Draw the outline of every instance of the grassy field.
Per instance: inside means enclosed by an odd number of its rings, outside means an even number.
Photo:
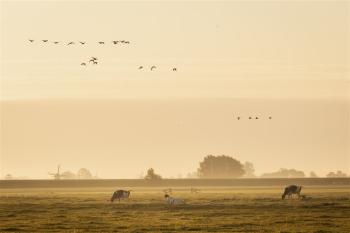
[[[144,189],[140,188],[133,189],[130,200],[125,200],[120,203],[112,203],[108,201],[113,191],[111,188],[59,189],[0,189],[0,232],[109,232],[184,232],[188,231],[195,232],[350,232],[350,198],[348,185],[347,187],[315,187],[305,188],[304,194],[312,198],[308,200],[281,200],[281,191],[280,187],[210,188],[202,188],[200,193],[192,194],[185,188],[174,189],[173,196],[184,198],[186,201],[186,205],[169,207],[165,204],[161,188]]]

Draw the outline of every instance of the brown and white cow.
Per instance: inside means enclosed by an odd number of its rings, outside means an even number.
[[[293,194],[297,194],[299,198],[301,197],[300,194],[302,187],[303,186],[291,185],[289,186],[288,186],[284,189],[284,193],[282,195],[282,199],[285,199],[286,196],[288,196],[288,198],[292,197]]]

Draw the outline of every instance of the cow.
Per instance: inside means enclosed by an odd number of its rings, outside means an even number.
[[[171,197],[167,194],[164,195],[166,196],[164,196],[166,200],[167,204],[172,205],[176,205],[185,204],[185,201],[182,199]]]
[[[288,194],[288,198],[292,197],[293,194],[297,194],[299,199],[301,196],[300,194],[302,187],[303,186],[291,185],[289,186],[288,186],[284,189],[284,193],[282,195],[282,199],[286,199],[285,198]]]
[[[118,199],[119,203],[121,198],[122,200],[123,198],[128,199],[130,195],[130,191],[132,190],[118,190],[114,192],[112,196],[110,201],[112,202],[116,199]]]

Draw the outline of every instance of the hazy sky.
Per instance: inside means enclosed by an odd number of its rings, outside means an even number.
[[[230,154],[243,161],[253,161],[258,173],[276,170],[281,167],[302,169],[307,172],[313,170],[321,175],[338,168],[350,173],[350,95],[349,61],[350,47],[350,3],[346,1],[127,1],[1,1],[1,138],[0,175],[10,174],[47,178],[47,171],[55,169],[57,164],[62,164],[62,168],[75,171],[84,165],[105,178],[134,178],[151,166],[166,176],[175,176],[196,170],[199,160],[207,154]],[[235,121],[234,115],[274,116],[273,121]],[[79,63],[88,61],[91,56],[99,57],[99,65],[83,67]],[[113,46],[111,40],[130,40],[129,46]],[[71,41],[86,41],[85,45],[65,45]],[[155,72],[148,71],[151,65],[157,65]],[[97,41],[105,41],[106,45],[99,45]],[[61,41],[57,46],[51,41]],[[145,70],[137,70],[141,64]],[[170,71],[177,66],[178,72]],[[35,39],[32,44],[27,39]],[[41,39],[49,39],[46,44]]]

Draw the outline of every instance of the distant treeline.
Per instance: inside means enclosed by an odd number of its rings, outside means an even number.
[[[314,178],[318,178],[317,174],[314,172],[310,172],[309,176],[306,176],[304,172],[296,169],[280,168],[277,172],[265,173],[260,176],[255,175],[255,171],[253,163],[249,162],[245,162],[243,163],[233,157],[226,155],[207,155],[199,164],[197,171],[188,174],[185,178],[194,179],[215,179],[248,178],[307,178],[305,177]],[[61,174],[59,171],[53,175],[55,179],[97,179],[97,175],[93,177],[90,171],[85,168],[81,168],[76,174],[67,170]],[[161,174],[157,174],[153,168],[149,168],[146,175],[139,178],[150,180],[161,180],[162,178]],[[343,178],[350,177],[345,173],[339,170],[335,172],[331,171],[325,176],[328,178]],[[15,179],[16,178],[9,174],[4,177],[8,180]]]
[[[308,177],[313,178],[318,178],[317,174],[314,172],[310,172],[309,176],[306,176],[304,172],[296,169],[292,169],[280,168],[277,172],[265,173],[260,176],[255,175],[255,171],[253,163],[249,162],[243,163],[236,159],[230,156],[224,155],[220,155],[216,156],[212,155],[208,155],[199,163],[199,167],[196,172],[190,173],[185,178],[217,179],[236,178],[304,178]],[[340,170],[336,172],[330,172],[325,176],[328,178],[344,178],[349,176]],[[160,174],[156,174],[153,168],[151,168],[147,171],[147,175],[143,178],[148,179],[153,179],[157,180],[162,178]]]

